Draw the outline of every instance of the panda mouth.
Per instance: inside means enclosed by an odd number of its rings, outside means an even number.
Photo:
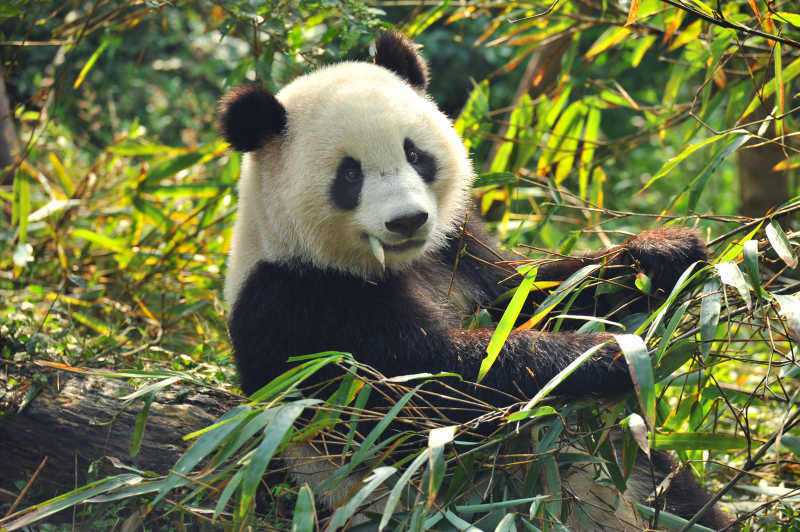
[[[381,268],[385,269],[385,252],[393,252],[397,253],[406,251],[410,249],[422,247],[425,243],[425,239],[415,239],[411,238],[390,244],[383,242],[373,235],[365,234],[364,236],[368,241],[372,252],[376,259],[381,264]]]

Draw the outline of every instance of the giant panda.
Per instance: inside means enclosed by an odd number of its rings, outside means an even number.
[[[451,123],[426,93],[428,69],[414,44],[396,32],[385,32],[375,41],[373,62],[341,62],[301,76],[274,95],[254,83],[233,90],[220,101],[219,127],[233,148],[243,153],[237,217],[233,232],[224,290],[229,312],[229,329],[242,388],[249,395],[288,369],[287,357],[331,350],[344,350],[387,376],[451,371],[474,380],[493,330],[460,328],[464,318],[480,306],[486,307],[521,281],[487,244],[486,232],[470,209],[470,189],[475,175],[469,156]],[[582,352],[609,339],[608,335],[522,330],[512,332],[482,386],[469,389],[473,395],[496,404],[510,398],[486,390],[516,391],[530,397]],[[536,280],[560,281],[591,262],[646,272],[657,289],[668,291],[687,266],[706,257],[704,244],[692,230],[667,228],[645,232],[614,248],[576,258],[541,264]],[[618,395],[632,389],[632,381],[617,345],[610,341],[560,385],[555,392],[579,397]],[[666,508],[689,517],[708,499],[687,471],[673,480]],[[661,479],[671,470],[672,462],[660,454],[645,469],[662,470]],[[712,527],[724,526],[726,518],[714,509],[701,522]],[[333,376],[322,371],[319,380]]]

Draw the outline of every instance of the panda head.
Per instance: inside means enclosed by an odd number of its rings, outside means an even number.
[[[396,33],[384,33],[376,42],[375,63],[345,62],[325,67],[295,80],[274,96],[259,86],[253,85],[231,91],[222,101],[219,117],[221,132],[234,148],[245,153],[239,188],[239,211],[232,243],[226,297],[231,302],[252,267],[261,261],[291,264],[303,262],[372,279],[405,268],[441,246],[463,218],[473,174],[466,150],[451,124],[426,95],[427,67],[412,43]]]

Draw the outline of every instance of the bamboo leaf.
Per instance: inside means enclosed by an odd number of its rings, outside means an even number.
[[[714,143],[732,134],[743,135],[751,134],[745,130],[736,130],[713,136],[709,138],[691,145],[683,149],[679,154],[668,161],[661,168],[648,182],[641,190],[647,189],[654,183],[669,173],[677,165],[699,149]]]
[[[137,416],[131,440],[130,452],[130,456],[135,457],[138,453],[140,449],[150,408],[155,395],[154,393],[149,393],[144,399],[144,405]]]
[[[264,429],[264,437],[251,456],[242,483],[241,494],[238,515],[239,519],[244,520],[250,509],[256,490],[273,455],[289,433],[295,420],[305,408],[320,401],[308,399],[293,402],[282,406]]]
[[[657,450],[673,450],[677,451],[700,450],[729,450],[744,449],[748,447],[747,437],[717,433],[686,433],[680,433],[664,434],[658,433],[652,438],[651,447]]]
[[[33,523],[51,515],[86,501],[94,496],[111,491],[121,486],[136,484],[142,480],[141,476],[134,474],[122,474],[90,483],[77,489],[33,506],[30,511],[17,519],[7,523],[3,523],[3,530],[11,531],[28,526]]]
[[[584,56],[587,60],[600,54],[613,46],[622,42],[629,37],[632,31],[624,27],[612,26],[601,34],[601,35],[592,45]]]
[[[365,481],[365,485],[343,506],[338,508],[334,513],[326,530],[329,532],[333,532],[344,526],[362,503],[378,486],[390,476],[396,472],[395,467],[383,466],[375,469],[371,476]]]
[[[300,488],[298,492],[297,499],[294,511],[291,532],[314,532],[315,528],[316,516],[313,493],[306,482]]]
[[[620,335],[616,334],[614,338],[621,349],[627,362],[633,382],[635,392],[642,408],[642,412],[650,427],[655,427],[655,394],[653,370],[646,345],[639,335],[629,334]]]
[[[430,449],[427,449],[416,457],[400,477],[391,491],[386,503],[379,526],[379,531],[383,530],[389,522],[400,499],[403,489],[408,486],[411,478],[422,465],[429,459]]]
[[[719,280],[715,278],[710,280],[705,283],[702,293],[702,300],[700,314],[700,334],[702,343],[700,349],[704,361],[710,352],[715,334],[721,311],[721,286]]]
[[[535,406],[543,399],[565,379],[571,374],[587,360],[610,341],[606,341],[590,348],[583,353],[574,360],[547,383],[541,389],[520,411],[530,410]]]
[[[688,211],[694,211],[698,201],[710,177],[715,173],[718,168],[728,157],[732,153],[748,141],[753,136],[749,134],[741,134],[735,138],[730,140],[726,146],[716,154],[708,164],[696,178],[694,178],[691,184],[688,202]]]
[[[736,264],[732,262],[725,262],[723,263],[717,263],[715,267],[723,284],[733,287],[739,294],[742,299],[746,304],[749,311],[752,307],[752,303],[749,291],[744,277]]]
[[[89,58],[79,73],[73,85],[73,89],[77,89],[81,84],[98,59],[99,57],[110,43],[110,39],[105,39],[98,47]]]
[[[525,276],[520,284],[517,288],[510,302],[506,308],[492,336],[486,349],[487,356],[482,360],[476,382],[480,382],[485,376],[495,361],[514,325],[534,283],[538,270],[538,266],[526,271]]]
[[[771,220],[765,229],[766,235],[773,248],[781,259],[791,268],[796,268],[798,264],[797,258],[792,250],[790,242],[780,225],[776,220]]]
[[[172,469],[170,473],[154,499],[148,506],[152,508],[170,491],[174,488],[185,484],[189,482],[186,477],[197,464],[215,450],[218,446],[232,431],[238,427],[240,423],[223,423],[213,430],[205,433],[184,453]],[[251,411],[247,405],[240,405],[235,407],[221,417],[217,423],[218,424]]]

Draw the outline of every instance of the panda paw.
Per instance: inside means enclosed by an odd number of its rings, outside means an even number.
[[[654,288],[668,294],[680,276],[692,263],[706,260],[708,255],[706,245],[696,231],[684,228],[672,227],[650,230],[633,237],[624,244],[629,260],[639,269],[650,277]]]

